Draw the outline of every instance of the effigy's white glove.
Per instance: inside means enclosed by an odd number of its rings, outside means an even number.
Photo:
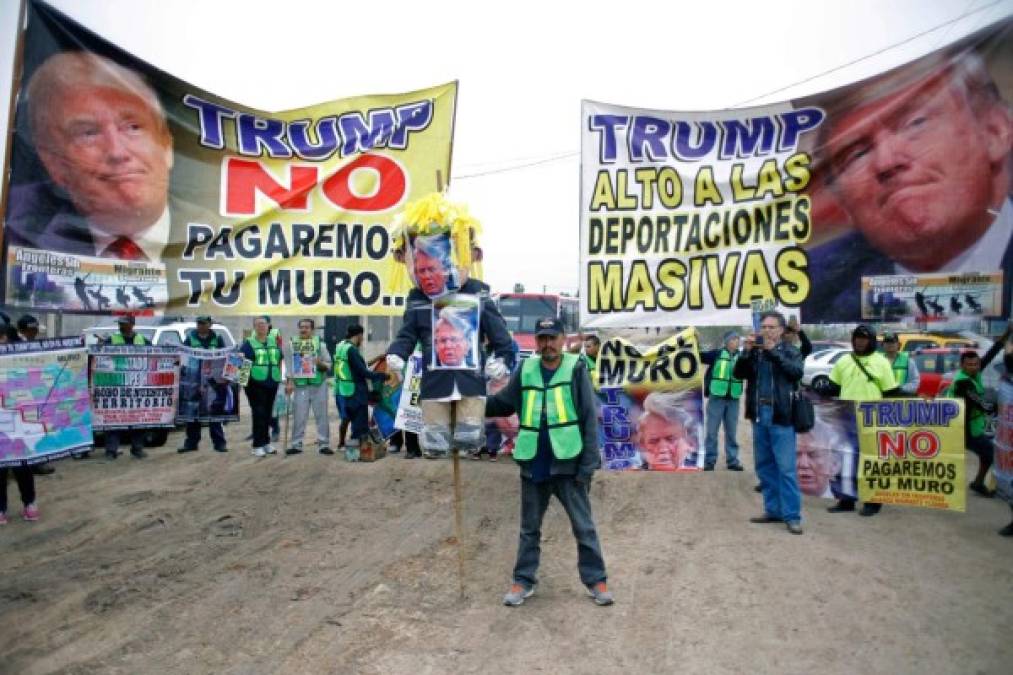
[[[492,357],[487,360],[485,368],[485,373],[488,378],[493,380],[501,378],[507,375],[509,372],[503,360],[498,357]]]
[[[388,372],[400,376],[405,366],[405,361],[400,356],[393,354],[386,354],[386,361]]]

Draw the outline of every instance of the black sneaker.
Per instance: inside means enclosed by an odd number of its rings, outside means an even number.
[[[327,456],[333,455],[335,454],[333,450],[332,450],[328,447],[324,447],[319,449],[319,454],[324,455],[329,455]]]
[[[744,467],[740,464],[736,464],[736,465],[729,466],[728,465],[727,470],[731,471],[740,472],[744,471]]]
[[[118,458],[119,454],[119,453],[114,451],[110,451],[106,450],[104,454],[107,459],[114,460]]]
[[[1013,537],[1013,522],[1012,522],[1006,526],[998,531],[998,535],[1008,537]]]
[[[834,513],[853,512],[855,509],[855,502],[849,500],[845,501],[841,500],[832,506],[827,508],[828,513]]]
[[[227,446],[217,446],[219,447],[214,447],[214,451],[217,452],[222,453],[226,453],[229,451],[228,450]]]
[[[863,505],[859,515],[869,517],[878,514],[882,508],[882,504],[876,503],[870,503],[868,502]]]
[[[44,463],[32,465],[32,469],[31,470],[34,475],[50,475],[55,473],[55,467],[52,466],[50,462],[44,462]]]
[[[298,447],[291,447],[285,450],[285,455],[289,456],[290,455],[302,454],[302,449]]]
[[[715,470],[715,466],[713,465],[705,465],[703,469],[705,471],[713,471]]]
[[[178,448],[177,452],[181,454],[191,452],[197,451],[198,447],[190,447],[185,445],[179,448]]]
[[[142,449],[131,449],[130,453],[133,458],[139,459],[143,459],[147,457],[147,453]]]
[[[968,484],[968,488],[980,496],[987,498],[993,498],[995,495],[995,491],[988,489],[983,483],[973,482],[973,481]]]

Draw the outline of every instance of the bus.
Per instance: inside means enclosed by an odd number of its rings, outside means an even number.
[[[578,340],[579,318],[578,298],[564,295],[545,293],[501,293],[496,296],[496,302],[509,330],[519,345],[520,353],[519,358],[524,359],[536,350],[535,325],[538,320],[546,316],[553,316],[561,319],[567,335],[567,346]]]

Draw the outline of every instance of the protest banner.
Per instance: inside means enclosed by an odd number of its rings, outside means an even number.
[[[987,280],[981,293],[999,292],[998,302],[980,302],[980,315],[1009,316],[1013,244],[1008,224],[1013,215],[1010,199],[1013,129],[1006,102],[1013,91],[1012,19],[1006,19],[925,57],[857,83],[805,97],[752,108],[698,112],[640,109],[591,101],[583,101],[580,217],[581,327],[746,325],[754,299],[773,299],[780,310],[799,308],[800,322],[857,322],[862,318],[863,278],[900,277],[922,287],[938,272]],[[967,315],[976,311],[964,288],[947,289],[937,298],[948,314]]]
[[[802,394],[813,402],[815,417],[814,428],[808,432],[796,435],[796,471],[800,491],[805,495],[830,499],[859,498],[856,475],[859,453],[859,447],[853,402],[826,397],[820,397],[809,390]]]
[[[180,356],[177,347],[127,345],[123,346],[97,346],[90,349],[91,402],[93,414],[93,430],[100,431],[133,428],[170,428],[175,426],[179,388]]]
[[[996,431],[994,442],[995,456],[992,470],[996,480],[996,490],[998,496],[1013,505],[1013,382],[1008,374],[1000,380],[998,395],[998,405]]]
[[[914,399],[890,399],[855,403],[860,453],[857,476],[860,500],[884,504],[897,504],[964,512],[966,499],[964,437],[964,400],[939,398],[934,400]]]
[[[419,404],[422,373],[424,368],[422,351],[417,349],[411,355],[406,363],[404,375],[400,391],[394,424],[395,428],[412,433],[421,434],[423,427],[422,412]]]
[[[225,379],[224,374],[229,355],[235,353],[233,348],[219,349],[207,349],[182,347],[178,349],[180,353],[180,378],[177,422],[199,422],[203,424],[213,422],[239,421],[239,384]]]
[[[5,252],[1,261],[7,306],[79,312],[192,313],[211,311],[217,315],[396,315],[401,313],[409,281],[394,271],[390,232],[394,216],[406,202],[448,185],[457,85],[451,83],[408,93],[349,98],[282,112],[267,112],[242,106],[182,81],[111,44],[39,0],[29,0],[22,58],[23,76],[16,84],[7,211],[4,217]],[[131,125],[111,129],[109,137],[88,134],[106,118],[128,120]]]
[[[88,392],[87,353],[82,338],[59,338],[0,345],[0,467],[33,464],[60,458],[92,446],[92,414]]]
[[[596,366],[600,403],[599,435],[603,465],[606,470],[694,471],[702,469],[704,460],[702,373],[695,330],[687,329],[648,349],[641,349],[623,338],[614,337],[603,339]]]

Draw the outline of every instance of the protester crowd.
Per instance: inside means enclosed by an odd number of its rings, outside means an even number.
[[[428,372],[444,379],[437,386],[423,377],[421,401],[429,436],[399,431],[389,439],[391,453],[404,449],[404,457],[445,458],[453,448],[477,460],[485,453],[492,461],[506,448],[521,467],[521,516],[519,549],[512,585],[503,602],[517,607],[534,592],[537,581],[540,528],[550,497],[557,496],[569,517],[578,543],[580,578],[598,604],[612,603],[586,487],[601,464],[597,426],[599,413],[594,381],[601,340],[592,334],[568,351],[561,322],[552,316],[538,321],[537,353],[518,363],[517,346],[494,313],[487,324],[496,327],[482,337],[489,350],[482,369]],[[791,534],[803,534],[802,494],[826,496],[827,460],[798,438],[793,410],[811,343],[802,328],[774,310],[761,314],[757,335],[726,332],[717,348],[699,354],[709,367],[703,382],[707,400],[703,471],[715,471],[719,456],[719,436],[722,430],[726,470],[743,471],[737,435],[740,413],[751,423],[754,464],[763,511],[749,520],[754,523],[782,523]],[[391,347],[386,360],[376,359],[371,370],[361,353],[364,331],[361,325],[351,325],[332,355],[309,318],[298,321],[299,357],[311,363],[297,372],[293,340],[284,338],[265,315],[253,319],[251,333],[237,348],[250,362],[249,380],[245,387],[251,413],[251,453],[259,459],[277,453],[270,429],[276,422],[276,397],[285,395],[290,423],[285,455],[302,454],[311,411],[316,425],[316,451],[332,456],[328,377],[333,369],[333,395],[341,426],[336,448],[350,461],[358,459],[358,449],[371,438],[370,408],[381,385],[401,378],[411,347],[433,339],[432,326],[407,323]],[[850,402],[915,396],[920,376],[915,361],[899,349],[897,334],[885,332],[880,343],[872,329],[865,324],[853,328],[850,353],[836,362],[827,381],[813,384],[816,394]],[[978,469],[968,488],[983,498],[994,496],[985,482],[995,451],[985,423],[996,407],[985,395],[980,373],[1002,352],[1007,373],[1013,373],[1013,329],[1008,329],[982,357],[973,349],[962,352],[959,369],[945,395],[966,401],[965,446],[978,457]],[[25,521],[38,520],[35,475],[53,472],[52,466],[40,464],[0,470],[0,524],[7,523],[7,474],[13,474],[20,493]],[[143,428],[105,431],[105,457],[114,461],[125,444],[134,459],[145,459]],[[213,451],[229,452],[222,422],[187,422],[180,454],[199,450],[203,426],[208,426]],[[206,314],[199,317],[183,344],[189,348],[216,349],[225,345]],[[38,340],[38,320],[25,314],[14,325],[7,319],[0,326],[0,343]],[[453,429],[443,410],[426,412],[428,401],[465,400],[474,395],[483,407],[457,420]],[[118,330],[105,341],[114,346],[151,344],[134,329],[134,317],[118,317]],[[520,418],[516,439],[507,438],[496,418],[517,413]],[[855,511],[855,497],[842,496],[828,509],[832,514]],[[864,517],[877,514],[882,505],[867,501],[859,511]],[[486,397],[486,380],[507,381]],[[1013,521],[999,532],[1013,537]]]

